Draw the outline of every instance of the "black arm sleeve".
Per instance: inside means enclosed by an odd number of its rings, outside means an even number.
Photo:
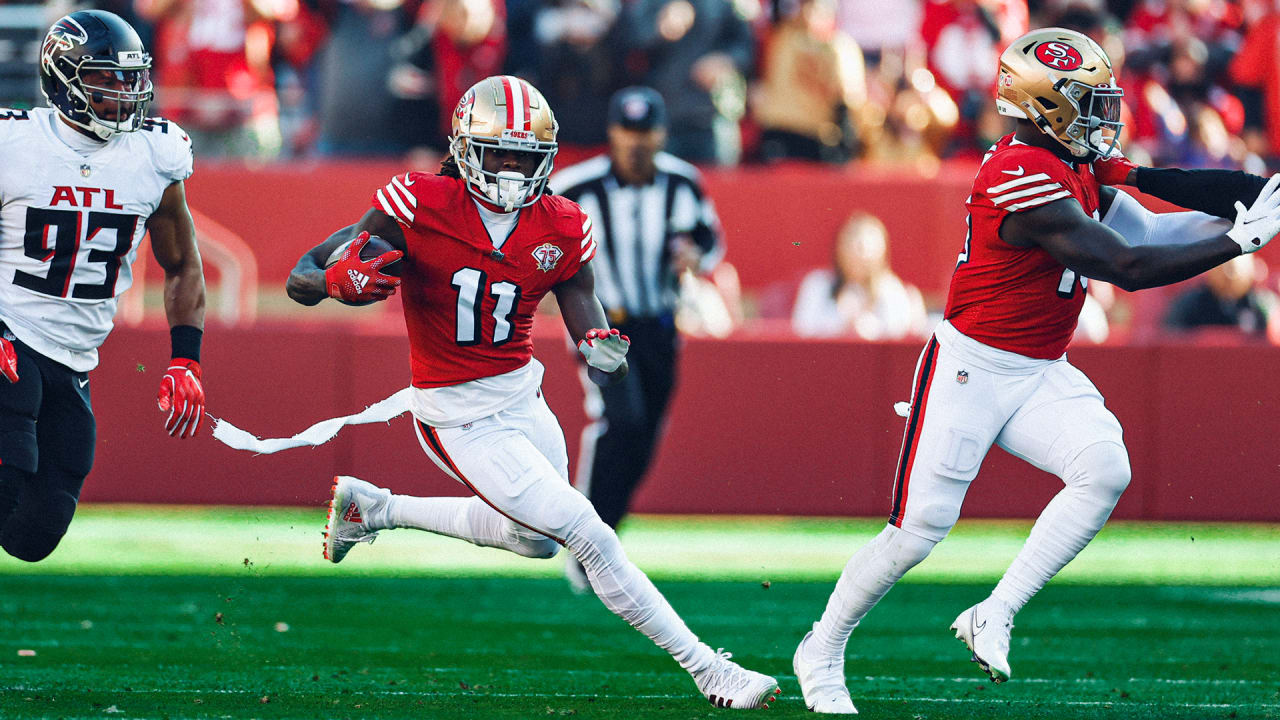
[[[1208,169],[1147,168],[1142,166],[1137,170],[1136,187],[1142,192],[1190,210],[1195,210],[1227,219],[1235,219],[1234,202],[1239,201],[1248,206],[1256,199],[1266,182],[1264,178],[1240,171]]]

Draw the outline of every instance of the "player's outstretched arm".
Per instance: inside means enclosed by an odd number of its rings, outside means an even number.
[[[171,359],[157,396],[158,407],[166,414],[165,429],[172,436],[186,438],[196,436],[204,413],[205,399],[201,376],[200,356],[205,306],[205,289],[202,264],[195,235],[194,223],[185,199],[184,183],[180,181],[168,185],[156,210],[146,221],[154,256],[165,273],[164,302],[171,335]]]
[[[594,292],[594,273],[589,263],[579,268],[574,275],[553,288],[566,327],[588,363],[588,375],[595,384],[604,387],[622,380],[628,373],[628,366],[625,355],[629,347],[629,339],[614,330],[610,330],[602,307]]]
[[[1121,156],[1093,162],[1094,175],[1105,185],[1126,185],[1135,187],[1142,192],[1184,208],[1228,219],[1235,218],[1235,202],[1251,205],[1258,197],[1268,179],[1240,171],[1211,169],[1155,168],[1140,166]]]
[[[1176,246],[1164,245],[1130,246],[1119,234],[1084,213],[1078,202],[1066,198],[1028,211],[1009,215],[1001,225],[1000,234],[1005,241],[1020,247],[1040,246],[1059,262],[1083,276],[1112,283],[1128,291],[1165,285],[1185,280],[1220,264],[1244,252],[1251,252],[1265,245],[1280,229],[1280,175],[1267,183],[1252,207],[1238,206],[1235,225],[1225,234],[1198,242]]]
[[[394,219],[377,209],[370,209],[357,223],[340,229],[301,256],[286,282],[286,291],[289,297],[300,304],[311,306],[330,296],[325,277],[325,263],[336,248],[364,232],[381,237],[403,254],[407,247],[402,229]]]

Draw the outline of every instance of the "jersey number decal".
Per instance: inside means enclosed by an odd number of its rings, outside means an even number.
[[[1088,278],[1079,277],[1076,272],[1070,269],[1064,269],[1056,293],[1060,297],[1069,299],[1074,296],[1077,285],[1079,286],[1082,292],[1087,290]]]
[[[481,330],[481,309],[487,277],[485,273],[475,268],[464,267],[452,275],[451,285],[458,293],[456,309],[456,343],[461,346],[479,345]],[[496,299],[492,313],[495,323],[492,341],[496,347],[511,340],[514,328],[511,320],[517,308],[521,293],[520,287],[504,280],[489,286],[487,295]]]
[[[15,269],[13,283],[26,289],[48,295],[81,299],[107,299],[113,297],[121,263],[132,247],[138,217],[134,215],[91,211],[86,214],[71,210],[28,208],[24,241],[24,255],[50,265],[44,277]],[[104,263],[104,281],[96,284],[71,283],[79,250],[82,222],[87,222],[84,238],[91,241],[100,230],[115,230],[117,242],[112,250],[91,249],[87,254],[87,263]]]

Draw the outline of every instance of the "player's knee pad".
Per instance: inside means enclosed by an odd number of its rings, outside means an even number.
[[[880,552],[896,566],[901,569],[899,577],[912,567],[923,561],[930,553],[939,540],[913,532],[908,529],[895,527],[890,525],[876,538],[881,544]]]
[[[65,534],[74,514],[77,503],[76,496],[64,490],[45,491],[33,486],[24,496],[0,534],[0,544],[9,555],[28,562],[38,562],[51,554]]]
[[[1113,507],[1131,480],[1131,470],[1127,450],[1122,444],[1108,441],[1093,444],[1081,451],[1072,462],[1064,479],[1070,487],[1087,493],[1099,502]]]

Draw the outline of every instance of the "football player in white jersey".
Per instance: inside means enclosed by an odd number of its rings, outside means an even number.
[[[144,115],[153,90],[149,74],[151,61],[136,31],[116,14],[88,9],[63,16],[48,31],[39,58],[41,88],[51,108],[0,111],[0,372],[0,532],[0,546],[10,555],[29,562],[41,561],[55,549],[72,519],[83,482],[92,465],[96,435],[86,373],[98,364],[97,349],[111,331],[118,298],[131,284],[131,266],[144,233],[150,233],[153,252],[165,275],[164,302],[171,329],[172,355],[157,398],[169,435],[192,438],[199,429],[204,403],[199,360],[205,301],[203,272],[183,183],[193,170],[190,140],[176,124]]]

